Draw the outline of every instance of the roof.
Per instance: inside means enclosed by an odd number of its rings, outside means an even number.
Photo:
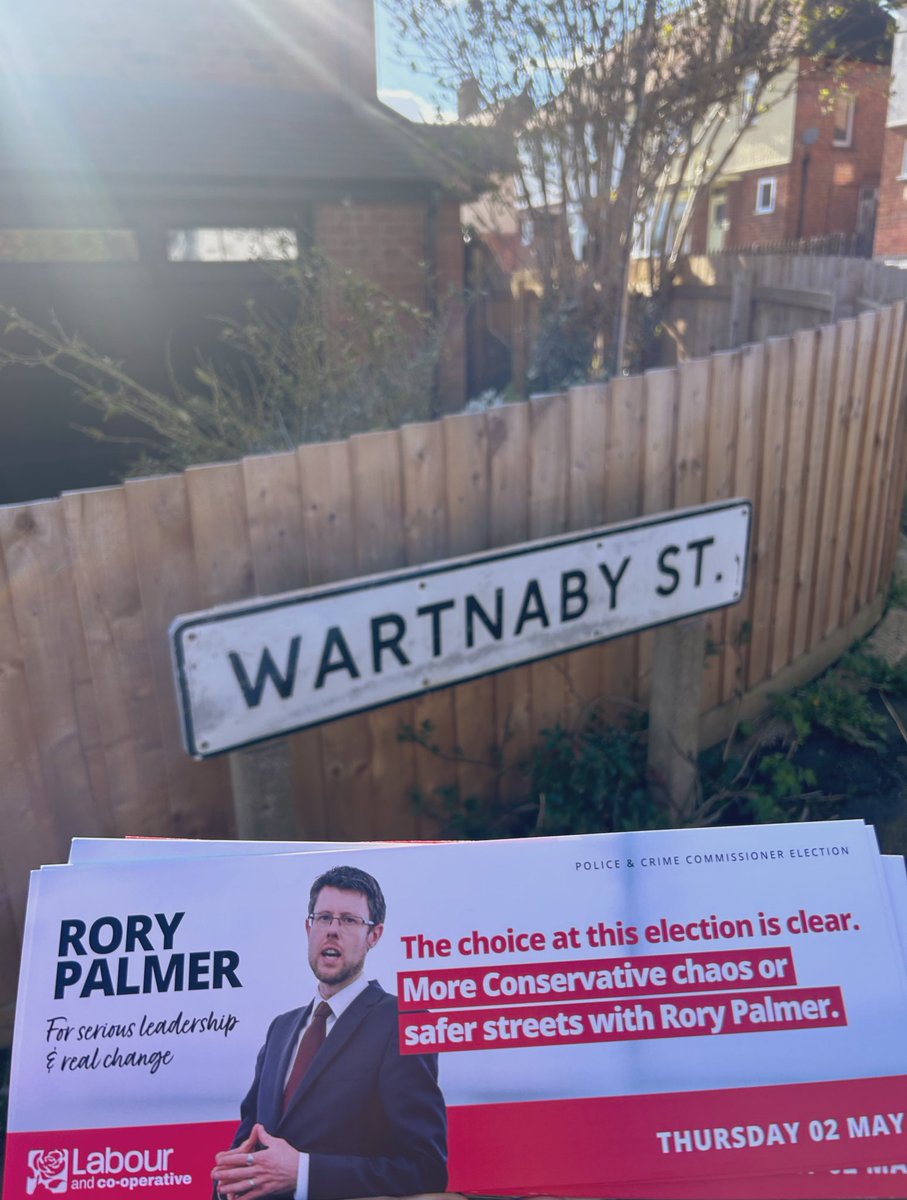
[[[126,179],[213,180],[264,183],[429,183],[463,195],[480,190],[486,174],[503,160],[489,131],[463,127],[422,126],[411,123],[383,105],[321,93],[305,93],[256,88],[173,83],[136,85],[119,81],[34,79],[0,91],[0,174]]]

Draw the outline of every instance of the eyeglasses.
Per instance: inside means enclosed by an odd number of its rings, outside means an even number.
[[[376,923],[351,914],[342,914],[336,915],[329,912],[309,913],[309,921],[316,927],[323,931],[329,930],[335,920],[342,930],[351,932],[357,928],[374,926]]]

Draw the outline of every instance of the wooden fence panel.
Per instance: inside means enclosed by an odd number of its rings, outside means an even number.
[[[406,564],[401,454],[399,432],[358,434],[350,439],[357,573],[365,575],[402,567]],[[410,792],[415,780],[414,746],[398,741],[401,725],[412,726],[414,719],[412,701],[404,701],[370,712],[367,717],[371,743],[368,794],[358,794],[355,800],[355,826],[382,840],[415,837],[417,823]]]
[[[154,835],[160,830],[160,814],[169,814],[169,792],[162,744],[163,734],[155,696],[148,631],[145,622],[130,535],[126,497],[122,487],[66,494],[61,501],[72,560],[79,612],[94,693],[110,791],[114,829],[138,835]]]
[[[753,570],[754,604],[747,685],[752,686],[768,677],[771,663],[770,650],[774,620],[787,623],[789,615],[775,611],[774,598],[777,584],[779,537],[783,511],[783,474],[789,405],[791,345],[787,339],[772,339],[767,344],[764,403],[765,418],[762,433],[759,495],[755,524]]]
[[[605,482],[607,471],[606,448],[606,424],[608,405],[608,387],[597,384],[570,388],[568,399],[569,443],[567,508],[570,528],[579,530],[592,528],[606,522]],[[589,706],[601,697],[606,686],[606,672],[607,644],[601,644],[571,655],[570,672],[576,703],[582,707]]]
[[[848,467],[852,472],[855,466],[856,448],[855,444],[859,431],[853,426],[852,411],[855,403],[856,369],[866,370],[867,347],[864,324],[858,328],[856,321],[848,320],[838,325],[840,337],[829,472],[833,488],[828,498],[832,521],[830,531],[831,559],[826,588],[826,599],[822,632],[826,637],[836,629],[842,602],[846,550],[850,517],[850,500]]]
[[[150,637],[149,658],[162,733],[162,742],[169,793],[169,822],[159,813],[160,833],[168,823],[173,836],[200,837],[231,829],[233,821],[226,759],[194,763],[183,748],[167,632],[171,621],[178,615],[202,608],[196,569],[190,509],[185,477],[176,475],[128,481],[124,486],[131,543],[142,608]]]
[[[862,382],[863,406],[861,444],[856,476],[853,482],[854,490],[850,536],[847,551],[847,570],[842,621],[846,623],[858,612],[863,602],[864,582],[871,532],[869,525],[870,501],[874,497],[876,482],[883,470],[880,432],[884,415],[884,388],[892,347],[893,314],[890,308],[873,315],[874,350],[870,375]]]
[[[356,574],[356,552],[352,473],[348,442],[301,446],[297,453],[306,560],[310,587],[350,578]],[[364,835],[357,833],[358,796],[368,793],[371,733],[366,715],[355,715],[321,727],[322,769],[324,796],[324,829],[329,838],[354,840]]]
[[[802,477],[792,483],[798,492],[801,527],[799,549],[794,567],[796,578],[792,601],[793,622],[789,653],[792,661],[804,653],[809,643],[811,613],[814,606],[817,580],[816,565],[822,499],[825,481],[829,405],[828,394],[832,386],[834,362],[834,332],[832,327],[823,326],[796,337],[795,403],[805,406],[805,413],[795,422],[804,428],[800,460],[792,449],[788,464],[788,475],[799,470]]]
[[[626,521],[639,515],[641,502],[641,467],[643,450],[644,384],[642,377],[614,379],[607,391],[606,438],[605,508],[608,524]],[[639,673],[638,638],[624,636],[605,645],[603,690],[607,696],[616,698],[623,707],[637,702]]]
[[[496,547],[529,540],[529,404],[516,404],[488,412],[489,480],[489,537],[491,546]],[[495,676],[495,733],[497,746],[505,751],[508,761],[515,762],[531,742],[532,684],[530,668],[522,667]],[[517,771],[510,770],[502,780],[502,796],[507,799],[516,798],[524,787]]]
[[[448,493],[446,463],[445,430],[440,422],[408,425],[400,430],[403,477],[403,503],[405,554],[408,565],[427,563],[449,557],[447,518]],[[424,731],[448,755],[452,754],[458,742],[454,691],[449,689],[416,698],[412,705],[414,731]],[[417,746],[413,750],[414,788],[418,788],[421,806],[413,811],[414,825],[420,835],[431,829],[430,819],[421,807],[424,802],[437,802],[436,790],[454,785],[457,778],[457,766],[449,759]]]
[[[246,457],[242,462],[242,467],[255,588],[258,595],[267,595],[302,588],[309,584],[302,499],[299,482],[299,461],[295,451],[278,454]],[[289,756],[297,823],[302,836],[314,840],[327,838],[321,730],[313,729],[294,734],[289,740]]]
[[[803,330],[793,336],[790,398],[787,419],[783,491],[784,505],[782,524],[779,530],[779,563],[774,607],[777,615],[773,623],[769,656],[769,674],[774,675],[791,660],[791,648],[795,634],[797,606],[796,601],[803,593],[801,537],[802,529],[801,515],[803,494],[809,482],[804,477],[804,466],[808,469],[809,457],[807,450],[812,409],[815,362],[815,338],[813,332]]]
[[[675,458],[678,380],[680,368],[646,372],[644,377],[645,407],[642,495],[642,514],[653,514],[670,509],[673,503],[673,464]],[[654,653],[654,633],[648,632],[641,636],[638,657],[638,691],[641,699],[647,700],[650,688]]]
[[[708,427],[708,442],[704,494],[708,502],[732,498],[735,494],[734,487],[740,354],[725,352],[710,359]],[[702,704],[706,711],[723,701],[722,686],[727,655],[728,611],[710,614],[706,620],[707,653],[704,670]]]
[[[890,354],[885,365],[884,388],[884,410],[880,432],[881,444],[882,466],[875,483],[870,522],[871,541],[863,599],[867,604],[885,582],[882,574],[886,526],[890,509],[884,497],[893,497],[897,503],[897,488],[892,484],[901,466],[896,457],[901,444],[898,425],[901,410],[905,364],[905,341],[907,337],[907,306],[900,302],[892,310],[893,325]],[[900,530],[901,516],[898,512],[895,518],[896,530]]]
[[[563,467],[568,461],[568,399],[566,395],[545,395],[530,400],[529,457],[529,537],[535,539],[556,536],[566,531],[568,508],[568,473]],[[533,739],[537,739],[542,730],[551,728],[563,719],[570,700],[569,655],[558,655],[530,666],[532,694],[531,729]],[[551,618],[548,613],[542,617],[546,621]]]
[[[743,600],[727,612],[722,685],[722,695],[725,701],[743,694],[749,675],[749,657],[751,648],[755,590],[754,585],[757,525],[760,508],[759,487],[760,482],[759,461],[764,432],[765,348],[760,345],[748,345],[737,353],[739,364],[739,401],[733,484],[733,493],[754,502],[747,584]]]
[[[483,414],[461,415],[446,417],[443,422],[447,485],[448,529],[449,552],[453,557],[489,549],[489,517],[488,424]],[[488,795],[494,789],[493,766],[495,760],[496,680],[482,679],[454,688],[455,737],[446,749],[456,749],[460,755],[456,776],[461,797]]]
[[[74,835],[108,835],[115,829],[97,710],[85,648],[62,509],[59,501],[48,501],[0,510],[0,543],[5,561],[10,602],[21,648],[47,795],[53,808],[60,842],[66,847]]]
[[[872,377],[876,367],[876,345],[880,322],[878,314],[866,313],[856,320],[857,349],[846,419],[846,446],[841,482],[842,496],[838,566],[834,578],[831,614],[835,625],[846,624],[853,612],[857,583],[857,552],[853,544],[855,524],[863,515],[860,499],[862,458],[867,437],[869,393],[872,387]]]

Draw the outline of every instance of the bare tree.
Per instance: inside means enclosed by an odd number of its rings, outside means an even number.
[[[784,70],[802,47],[811,12],[806,0],[394,0],[391,5],[401,36],[417,41],[439,83],[481,95],[487,118],[513,130],[519,144],[515,184],[518,205],[531,221],[543,293],[541,356],[554,366],[548,385],[563,383],[571,364],[558,361],[558,348],[569,345],[579,375],[596,360],[606,374],[623,367],[629,266],[634,243],[645,229],[655,293],[666,288],[699,198],[716,177],[773,86],[777,92]]]

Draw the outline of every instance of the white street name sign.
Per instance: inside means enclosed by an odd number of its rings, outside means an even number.
[[[205,757],[667,622],[732,605],[743,596],[751,518],[751,502],[738,499],[427,565],[180,616],[171,627],[175,672],[187,748],[195,757]]]

